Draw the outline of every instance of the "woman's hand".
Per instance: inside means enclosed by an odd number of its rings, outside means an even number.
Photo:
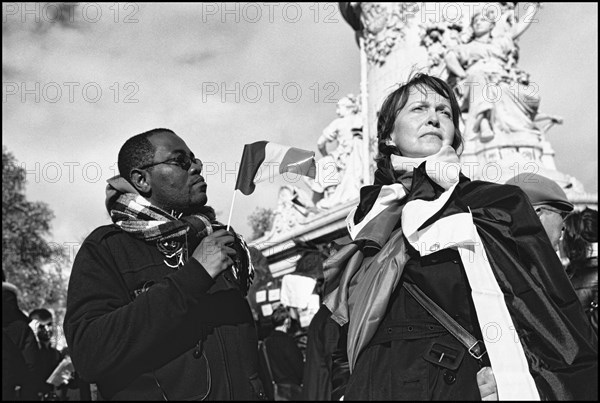
[[[498,401],[498,396],[495,378],[491,367],[487,366],[480,370],[477,374],[477,382],[481,397],[483,401]]]

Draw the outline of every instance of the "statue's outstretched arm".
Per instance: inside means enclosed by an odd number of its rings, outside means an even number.
[[[514,21],[512,32],[512,36],[513,40],[517,39],[519,37],[530,27],[532,22],[534,21],[534,17],[538,11],[540,6],[539,3],[527,3],[527,7],[524,17],[519,21]]]

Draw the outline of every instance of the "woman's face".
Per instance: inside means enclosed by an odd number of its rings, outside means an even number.
[[[394,129],[391,135],[391,139],[398,148],[403,156],[410,157],[425,157],[435,154],[445,145],[452,145],[454,137],[455,128],[453,123],[451,105],[449,100],[439,94],[429,87],[412,87],[405,106],[399,113],[394,124]]]

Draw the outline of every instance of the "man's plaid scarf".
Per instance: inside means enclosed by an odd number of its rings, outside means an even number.
[[[165,263],[171,267],[178,267],[186,262],[188,258],[188,241],[187,236],[191,226],[191,221],[181,220],[181,213],[176,216],[152,205],[140,195],[127,193],[120,196],[112,207],[110,213],[112,221],[126,232],[139,239],[149,242],[155,242],[159,251],[165,255]],[[201,239],[213,232],[211,224],[207,217],[200,215],[194,215],[195,220],[194,227],[198,232],[197,237]]]
[[[113,222],[126,232],[143,241],[156,244],[158,250],[165,255],[164,261],[169,267],[178,268],[188,260],[188,252],[195,249],[200,243],[202,239],[219,229],[226,229],[225,225],[217,221],[213,209],[207,206],[203,207],[202,213],[186,216],[173,212],[169,213],[153,205],[139,194],[134,187],[122,177],[117,176],[107,180],[108,184],[106,188],[106,207]],[[234,235],[234,242],[232,246],[237,252],[231,270],[244,297],[254,278],[254,268],[252,264],[248,247],[242,236],[229,229]]]
[[[151,243],[155,243],[159,251],[165,255],[165,262],[168,266],[176,268],[184,264],[188,257],[188,235],[193,226],[196,247],[201,239],[213,232],[213,224],[219,224],[212,216],[199,214],[185,217],[174,212],[169,213],[153,205],[147,200],[137,193],[133,187],[121,177],[110,178],[106,190],[107,197],[106,206],[112,221],[126,232],[138,239]],[[212,208],[206,211],[211,212]]]

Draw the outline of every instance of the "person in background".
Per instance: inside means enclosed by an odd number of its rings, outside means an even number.
[[[36,366],[37,350],[37,344],[35,336],[28,324],[30,319],[19,309],[18,299],[19,291],[16,286],[6,281],[5,275],[3,270],[2,295],[3,349],[3,400],[37,400],[34,378],[34,371]]]
[[[31,311],[29,315],[29,325],[35,334],[38,346],[36,365],[34,370],[37,393],[40,397],[48,396],[44,399],[48,399],[50,394],[54,394],[54,386],[46,382],[46,381],[63,359],[63,355],[53,346],[54,329],[53,316],[51,312],[44,308],[39,308]]]
[[[324,304],[315,314],[309,326],[303,381],[302,400],[307,401],[337,401],[344,396],[346,386],[350,373],[349,373],[345,342],[347,337],[347,326],[341,327],[331,318],[331,313]]]
[[[567,216],[564,222],[565,229],[563,239],[563,249],[569,260],[567,271],[577,295],[597,336],[598,330],[598,217],[598,211],[587,207],[583,210],[573,212]]]
[[[307,341],[303,380],[302,401],[338,401],[344,394],[349,375],[349,371],[345,345],[347,326],[341,327],[331,318],[331,313],[325,305],[321,304],[311,321],[307,331]],[[321,300],[333,290],[338,284],[325,283],[323,268],[323,261],[313,265],[318,271],[317,292]],[[351,240],[348,236],[345,236],[330,244],[327,256],[332,256]]]
[[[272,322],[269,316],[265,316],[263,309],[267,309],[265,305],[271,305],[272,301],[268,301],[269,289],[279,289],[281,283],[280,279],[275,279],[269,269],[267,258],[255,247],[249,247],[251,258],[254,268],[255,275],[252,283],[249,289],[247,298],[253,314],[257,331],[258,340],[263,340],[273,331]]]
[[[63,358],[59,366],[63,371],[56,374],[56,378],[51,379],[56,387],[56,392],[55,394],[60,401],[83,401],[98,400],[92,398],[92,386],[88,383],[81,379],[76,369],[73,365],[68,347],[66,346],[60,351]]]
[[[506,184],[518,186],[524,191],[535,210],[549,238],[553,248],[558,252],[564,224],[563,221],[569,213],[573,210],[574,206],[568,199],[562,188],[554,181],[542,175],[529,173],[522,173],[506,181]]]
[[[292,322],[288,308],[280,304],[275,310],[271,316],[273,327],[271,334],[264,339],[262,348],[267,353],[260,352],[259,360],[260,364],[260,373],[267,397],[271,400],[275,399],[272,382],[279,384],[291,384],[296,385],[295,390],[300,391],[302,386],[303,368],[304,363],[302,353],[293,337],[289,333]],[[269,359],[270,372],[267,366],[266,359]],[[299,394],[298,393],[293,400],[297,400]],[[273,380],[268,374],[272,374]]]
[[[2,338],[2,401],[12,401],[21,400],[21,392],[24,386],[31,377],[29,373],[22,353],[18,346],[14,343],[8,334],[3,329]]]

